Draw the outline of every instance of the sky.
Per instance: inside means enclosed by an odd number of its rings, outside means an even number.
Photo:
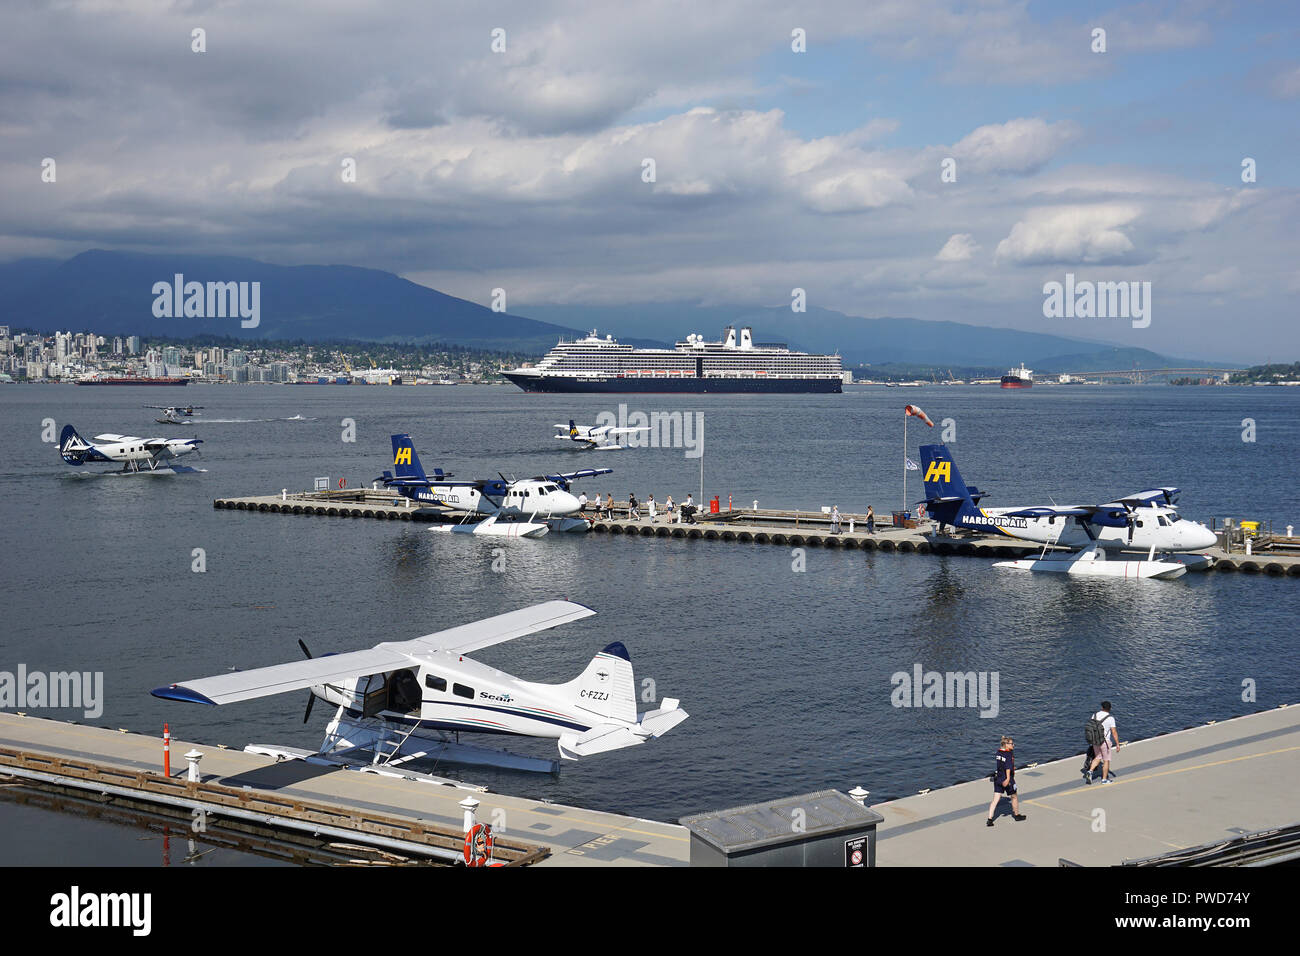
[[[1300,360],[1298,223],[1300,219],[1300,3],[1077,3],[827,0],[823,3],[426,0],[415,2],[9,1],[0,13],[0,260],[71,256],[88,249],[238,255],[281,264],[346,264],[381,269],[488,306],[501,288],[509,311],[527,316],[529,305],[732,304],[782,306],[801,288],[807,304],[867,317],[909,317],[1024,329],[1235,362]],[[1150,282],[1150,320],[1044,315],[1046,283]]]

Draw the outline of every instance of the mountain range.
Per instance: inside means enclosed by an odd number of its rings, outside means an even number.
[[[456,345],[542,354],[562,338],[573,338],[595,328],[636,346],[668,345],[694,331],[716,340],[725,326],[753,326],[755,342],[782,341],[799,350],[840,353],[846,365],[894,364],[1003,368],[1022,362],[1042,372],[1115,368],[1223,365],[1049,334],[909,318],[864,318],[815,307],[796,314],[787,307],[702,306],[658,303],[606,307],[541,305],[524,308],[528,316],[492,310],[383,271],[343,265],[281,266],[243,258],[182,254],[156,255],[90,250],[66,260],[24,259],[0,265],[0,323],[46,332],[92,330],[99,334],[185,338],[206,333],[250,339],[333,340]],[[238,318],[155,316],[155,283],[171,284],[178,273],[188,282],[260,282],[260,314],[256,328],[242,328]]]

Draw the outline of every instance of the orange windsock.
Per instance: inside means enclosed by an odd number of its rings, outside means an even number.
[[[929,427],[934,427],[934,424],[928,416],[919,408],[910,404],[905,407],[905,415],[917,417],[926,423]]]

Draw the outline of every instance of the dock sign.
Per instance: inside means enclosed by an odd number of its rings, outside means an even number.
[[[867,837],[859,837],[854,839],[845,841],[845,868],[866,868],[866,853]]]

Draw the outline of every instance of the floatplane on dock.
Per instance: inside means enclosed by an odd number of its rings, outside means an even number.
[[[366,650],[314,657],[300,640],[305,660],[207,677],[157,688],[151,694],[162,699],[221,705],[309,688],[304,724],[309,718],[315,698],[338,706],[318,753],[268,745],[249,745],[248,751],[344,766],[387,768],[425,758],[543,772],[557,772],[559,762],[459,743],[461,732],[555,739],[562,759],[570,760],[636,745],[663,734],[687,718],[677,699],[663,698],[656,709],[638,714],[632,665],[625,645],[614,641],[598,652],[578,678],[562,684],[530,683],[467,658],[467,653],[592,616],[594,610],[568,601],[550,601],[401,642],[385,642]],[[360,753],[370,754],[370,761],[357,761]]]
[[[589,469],[520,479],[495,479],[453,480],[454,476],[435,467],[432,479],[426,474],[408,434],[393,434],[392,440],[394,472],[386,471],[374,480],[419,504],[443,506],[464,516],[459,524],[437,525],[430,530],[452,533],[485,534],[512,537],[537,537],[544,533],[538,527],[557,532],[586,532],[591,525],[580,516],[581,502],[569,489],[574,480],[612,473],[610,468]]]
[[[1039,558],[996,563],[996,567],[1091,576],[1134,578],[1175,578],[1189,570],[1207,570],[1213,559],[1201,552],[1217,544],[1216,535],[1201,523],[1181,518],[1175,506],[1180,492],[1176,487],[1155,487],[1098,505],[1070,506],[1041,506],[988,509],[978,505],[985,492],[965,484],[947,447],[940,444],[921,445],[927,508],[932,518],[942,525],[999,534],[1044,545],[1044,552]],[[1048,548],[1064,548],[1076,552],[1059,556],[1048,555]],[[1146,560],[1117,555],[1146,552]]]

